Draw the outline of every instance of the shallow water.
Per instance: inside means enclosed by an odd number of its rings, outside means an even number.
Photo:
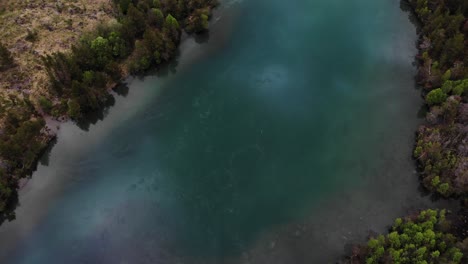
[[[351,243],[362,242],[370,231],[383,232],[395,217],[420,208],[439,206],[420,194],[411,153],[421,100],[413,82],[416,32],[397,0],[300,0],[289,3],[278,0],[225,1],[214,19],[209,39],[199,42],[189,39],[183,44],[178,62],[164,74],[130,81],[128,96],[116,96],[116,105],[105,112],[106,117],[84,132],[72,124],[64,124],[60,130],[58,142],[49,155],[47,165],[41,165],[21,194],[16,220],[0,227],[0,263],[325,263],[337,260]]]

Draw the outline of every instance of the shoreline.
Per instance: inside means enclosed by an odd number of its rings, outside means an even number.
[[[195,39],[196,37],[187,34],[183,31],[179,48],[179,53],[173,60],[177,60],[183,57],[187,58],[181,65],[177,65],[178,71],[182,70],[186,67],[188,67],[202,56],[208,56],[205,54],[200,54],[201,52],[196,49],[196,45],[201,45],[196,43]],[[46,145],[36,161],[36,165],[39,165],[40,161],[44,155],[50,153],[59,138],[58,135],[59,131],[64,124],[71,122],[76,126],[77,124],[68,119],[64,119],[60,120],[49,115],[42,115],[46,122],[45,129],[47,131],[49,138]],[[159,78],[158,74],[161,70],[165,70],[170,67],[169,62],[168,65],[163,65],[161,69],[154,69],[149,71],[149,74],[144,74],[140,76],[135,76],[128,73],[121,82],[113,84],[107,88],[110,94],[115,97],[119,95],[116,89],[122,85],[126,87],[131,86],[135,80],[147,78]],[[224,7],[219,7],[213,10],[213,20],[210,21],[210,32],[206,32],[203,34],[208,34],[213,30],[212,28],[221,18],[223,16],[224,20],[233,21],[232,16],[234,12],[226,13],[222,9],[230,6],[226,6]],[[215,41],[217,46],[221,45],[225,45],[227,36],[230,36],[232,30],[226,30],[222,37],[215,40],[210,40],[211,42]],[[33,175],[26,177],[20,179],[18,191],[18,195],[20,195],[20,191],[27,186],[28,182],[32,179]],[[113,105],[108,107],[103,107],[103,109],[98,111],[99,112],[105,111],[108,108],[114,107]],[[203,51],[203,53],[211,53],[217,50],[211,50],[209,51]],[[228,24],[229,29],[233,27]],[[35,168],[32,172],[33,174],[36,170]]]
[[[29,160],[23,161],[15,159],[13,155],[9,155],[16,141],[14,132],[0,133],[3,138],[4,145],[0,145],[0,164],[4,164],[0,168],[0,176],[3,180],[8,182],[7,189],[0,193],[0,224],[6,220],[11,220],[15,218],[15,209],[17,205],[18,197],[17,191],[23,187],[36,169],[39,161],[44,154],[51,146],[56,138],[57,131],[60,127],[60,123],[67,122],[70,118],[84,121],[85,128],[91,123],[89,117],[82,119],[82,114],[91,115],[100,115],[109,106],[106,104],[113,104],[113,94],[115,94],[115,88],[122,84],[132,76],[135,76],[137,72],[130,72],[135,63],[140,63],[139,59],[134,57],[138,55],[138,44],[127,56],[129,57],[111,59],[110,65],[114,68],[111,72],[118,72],[117,81],[105,73],[88,71],[84,73],[90,72],[93,79],[90,83],[100,83],[106,88],[99,91],[102,88],[90,87],[96,91],[89,90],[89,88],[82,87],[84,94],[79,94],[80,101],[69,95],[61,95],[53,94],[56,92],[49,91],[50,98],[43,97],[39,98],[39,105],[34,106],[35,98],[33,104],[26,95],[13,100],[23,100],[23,104],[31,107],[30,113],[23,110],[25,106],[20,106],[20,111],[24,111],[23,116],[23,120],[33,120],[38,119],[37,124],[41,127],[35,132],[30,132],[25,139],[20,139],[20,142],[24,142],[26,148],[31,148],[29,155],[27,156]],[[162,62],[157,61],[156,65],[150,65],[138,71],[145,75],[150,69],[166,68],[178,55],[174,52],[179,49],[181,42],[180,35],[183,31],[185,40],[191,37],[186,32],[190,26],[190,32],[193,35],[208,29],[209,28],[200,28],[197,21],[198,11],[212,15],[212,11],[218,4],[216,0],[206,0],[203,6],[182,18],[182,22],[185,24],[183,28],[179,28],[178,22],[172,17],[175,21],[175,25],[167,24],[171,15],[165,8],[165,11],[168,15],[163,27],[160,23],[154,30],[148,27],[146,31],[154,34],[158,33],[160,27],[164,37],[171,36],[168,41],[174,41],[175,47],[169,48],[169,53]],[[64,82],[59,79],[64,77],[63,72],[64,61],[68,61],[72,60],[75,53],[82,49],[84,44],[81,41],[74,46],[63,53],[59,52],[46,55],[43,59],[44,64],[49,76],[49,82],[46,86],[56,87],[58,82]],[[82,38],[94,35],[99,36],[94,41],[99,39],[103,29],[107,27],[111,30],[113,26],[108,23],[102,22],[92,30],[88,32],[84,31]],[[9,130],[17,131],[21,130],[29,121],[13,125],[7,124],[2,127],[13,127]],[[141,43],[146,36],[136,36],[131,38],[136,44]],[[114,12],[114,19],[122,19],[127,15],[122,13],[118,14]],[[70,89],[71,83],[65,82],[62,89]],[[134,12],[140,12],[132,4],[129,8],[133,7]],[[11,99],[12,103],[17,109],[16,102]],[[102,83],[103,78],[107,78],[107,82]],[[70,72],[69,78],[75,81]],[[87,105],[92,103],[91,111]],[[172,27],[168,32],[165,27]],[[161,15],[162,15],[161,9],[157,9]],[[5,121],[10,119],[3,118],[4,123]],[[3,120],[0,114],[0,122]],[[16,155],[22,155],[21,151]],[[161,6],[151,9],[155,10]],[[12,67],[16,70],[19,67]],[[3,105],[0,100],[0,107]],[[149,15],[147,19],[152,19]],[[68,106],[68,110],[63,109]],[[19,164],[22,168],[18,169]],[[147,8],[138,6],[138,8]],[[80,121],[76,124],[80,125]],[[154,11],[149,10],[150,13]]]
[[[17,219],[11,222],[5,222],[0,227],[0,236],[10,238],[0,242],[0,260],[6,258],[13,248],[40,223],[57,196],[66,191],[67,187],[78,180],[67,176],[67,171],[72,168],[67,168],[67,160],[79,158],[83,151],[81,147],[97,144],[123,122],[127,120],[161,93],[179,73],[189,69],[197,60],[202,60],[207,56],[212,56],[212,52],[226,44],[226,39],[232,31],[231,26],[238,12],[233,8],[228,9],[223,6],[215,10],[213,20],[210,25],[210,30],[213,34],[209,42],[200,44],[192,38],[188,38],[181,42],[176,74],[172,73],[166,76],[149,75],[144,77],[145,81],[149,79],[158,79],[158,87],[145,87],[142,79],[129,76],[126,82],[130,88],[128,95],[116,95],[116,105],[110,107],[108,113],[103,120],[98,120],[99,126],[90,125],[90,132],[84,132],[72,122],[61,122],[53,121],[52,124],[58,124],[60,128],[57,135],[57,142],[47,154],[50,158],[52,163],[65,165],[55,166],[42,165],[39,161],[38,169],[32,177],[26,178],[27,181],[18,193],[21,204],[17,209]],[[69,148],[71,156],[64,157],[56,153],[62,153]],[[80,143],[79,147],[74,143],[77,139]],[[220,18],[223,23],[217,23]]]
[[[59,127],[60,126],[63,126],[64,123],[60,122],[58,122]],[[179,47],[180,48],[185,44],[182,42]],[[23,188],[27,187],[27,181],[26,183],[23,187],[22,185]],[[49,124],[49,122],[48,124],[46,119],[46,126],[50,125]],[[129,85],[130,83],[130,86],[133,81],[130,81]],[[154,77],[152,76],[145,76],[148,77]],[[184,40],[186,41],[190,38],[186,39]],[[131,77],[127,77],[131,79],[133,78]],[[111,88],[112,92],[114,88]],[[46,149],[50,147],[48,146],[47,146]],[[21,193],[21,190],[22,188],[19,189]],[[54,131],[57,132],[59,131]],[[59,129],[58,127],[57,129]],[[52,123],[53,125],[53,122]],[[29,179],[28,180],[29,182]]]
[[[348,253],[344,258],[346,263],[380,263],[379,261],[422,261],[438,261],[454,263],[464,263],[468,258],[468,248],[466,247],[468,232],[468,167],[465,163],[468,159],[466,150],[467,144],[467,131],[462,128],[467,125],[467,106],[466,101],[467,87],[462,87],[467,75],[457,71],[457,65],[463,69],[463,63],[456,57],[444,63],[444,55],[431,55],[441,42],[447,46],[452,39],[444,34],[434,35],[431,30],[436,31],[438,27],[444,27],[444,20],[459,22],[458,29],[454,27],[454,31],[459,31],[458,35],[468,35],[468,21],[463,15],[462,7],[455,3],[458,11],[451,11],[445,2],[441,2],[429,7],[427,3],[413,0],[402,0],[400,5],[402,10],[409,13],[409,20],[413,23],[417,30],[418,39],[416,43],[417,53],[414,57],[417,64],[417,72],[415,76],[415,86],[421,90],[421,95],[425,100],[423,107],[427,108],[424,123],[420,125],[415,133],[415,141],[413,145],[413,159],[418,172],[418,182],[425,193],[435,200],[450,203],[453,207],[446,206],[443,210],[428,210],[407,214],[402,218],[397,218],[394,225],[381,235],[377,234],[369,235],[369,240],[367,244],[353,245],[352,253]],[[424,234],[437,232],[438,236],[437,240],[449,243],[450,250],[419,241],[411,234],[419,229],[424,229]],[[459,53],[468,52],[466,43],[457,47]],[[432,253],[414,254],[422,248],[429,249]],[[441,19],[435,29],[432,23],[433,19]],[[408,243],[417,243],[415,250],[408,248]],[[448,10],[446,14],[440,14],[439,9]],[[409,242],[402,240],[403,236],[409,236]],[[435,91],[440,94],[439,98],[434,99]],[[432,215],[430,220],[426,219],[426,214]],[[427,223],[432,223],[432,228],[427,228]],[[458,12],[461,17],[452,18]],[[400,248],[400,239],[405,246]],[[468,12],[467,6],[465,6],[465,16]],[[432,41],[440,41],[434,45]],[[447,84],[450,89],[443,87]],[[448,220],[445,220],[446,211]]]

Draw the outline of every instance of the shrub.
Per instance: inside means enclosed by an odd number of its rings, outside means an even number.
[[[27,29],[27,34],[25,39],[28,41],[32,42],[36,42],[38,39],[38,32],[35,30],[33,30]]]
[[[0,42],[0,70],[3,70],[8,68],[12,66],[14,61],[12,56],[10,52],[3,43]]]
[[[43,111],[47,113],[50,113],[51,110],[53,105],[51,101],[45,97],[43,96],[41,96],[38,101],[39,101],[39,104]]]

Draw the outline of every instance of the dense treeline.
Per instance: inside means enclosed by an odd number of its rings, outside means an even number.
[[[426,210],[417,215],[405,219],[397,218],[389,233],[385,236],[381,235],[372,238],[363,246],[354,249],[353,255],[348,262],[353,263],[358,263],[375,264],[379,263],[412,264],[447,263],[455,264],[460,263],[466,263],[466,258],[462,252],[468,250],[468,239],[462,241],[450,233],[452,227],[451,222],[446,216],[446,210]]]
[[[14,205],[12,200],[16,197],[16,190],[18,186],[18,182],[20,178],[30,174],[35,167],[38,158],[40,154],[46,147],[52,136],[44,131],[45,121],[36,111],[32,103],[26,98],[21,98],[11,95],[4,98],[0,97],[0,114],[3,118],[0,130],[0,222],[6,218],[11,218]]]
[[[421,37],[419,45],[420,52],[418,56],[419,64],[418,82],[424,89],[426,101],[431,110],[427,115],[428,124],[420,128],[418,132],[418,138],[414,154],[419,162],[422,171],[423,183],[427,188],[444,196],[459,195],[467,196],[468,192],[468,147],[467,140],[468,106],[467,102],[468,84],[468,1],[462,0],[408,0],[420,22],[419,33]]]
[[[169,61],[175,54],[179,43],[182,30],[198,33],[207,29],[211,9],[217,4],[216,0],[114,0],[118,17],[118,22],[112,25],[103,25],[94,32],[81,38],[78,44],[74,45],[70,54],[58,53],[44,57],[43,60],[51,80],[51,93],[60,99],[53,102],[42,100],[40,104],[43,110],[55,116],[66,115],[74,119],[79,119],[83,113],[93,111],[100,107],[108,98],[107,89],[125,76],[124,72],[135,74],[140,73]]]
[[[30,100],[27,93],[17,96],[0,96],[0,223],[5,219],[14,217],[14,202],[19,180],[31,174],[41,153],[53,137],[47,130],[43,116],[66,117],[78,120],[86,113],[94,111],[102,107],[109,98],[109,89],[128,74],[138,74],[167,62],[175,56],[182,32],[197,33],[207,30],[212,8],[217,5],[217,0],[113,0],[117,21],[111,24],[101,25],[94,31],[82,36],[68,53],[55,53],[42,57],[42,61],[47,71],[50,81],[49,93]],[[14,59],[7,47],[0,43],[0,71],[14,67]]]

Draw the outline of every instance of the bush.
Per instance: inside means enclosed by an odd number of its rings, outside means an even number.
[[[43,96],[42,95],[39,99],[39,102],[40,106],[45,113],[50,113],[51,110],[53,106],[52,102],[50,100]]]
[[[14,61],[12,56],[10,52],[3,43],[0,42],[0,70],[4,70],[11,67],[12,66]]]
[[[36,42],[38,39],[38,34],[36,30],[33,30],[27,29],[27,34],[25,39],[28,41],[32,42]]]

